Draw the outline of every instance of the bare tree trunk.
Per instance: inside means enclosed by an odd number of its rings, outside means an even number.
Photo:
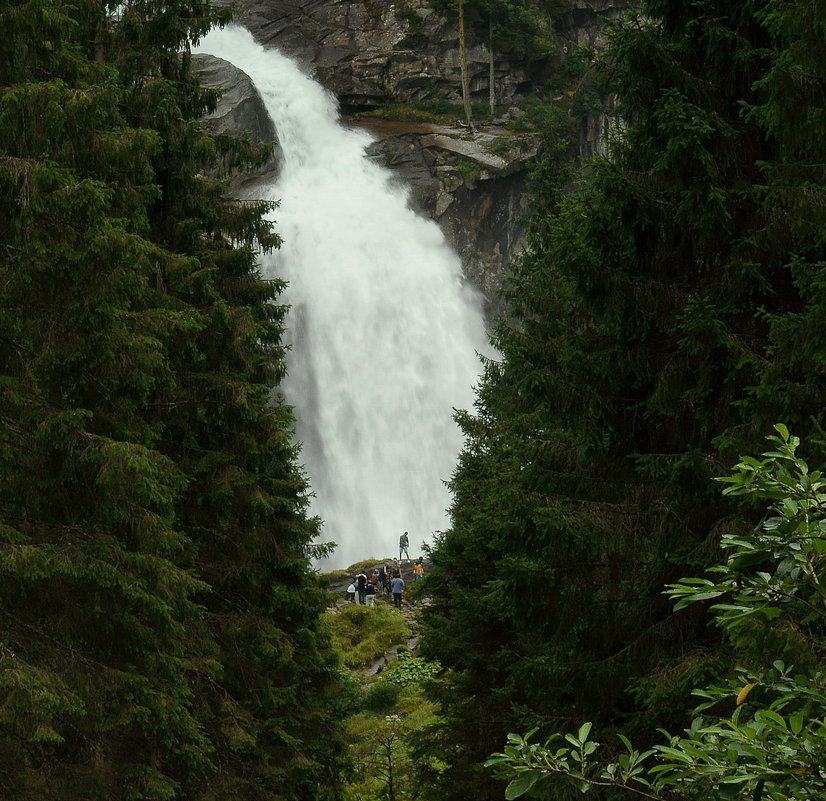
[[[465,30],[464,7],[464,0],[459,0],[458,4],[459,24],[459,36],[462,90],[464,109],[467,123],[471,131],[475,131],[472,116],[469,91],[469,81],[467,59]]]
[[[492,11],[489,15],[489,101],[491,118],[493,118],[495,113],[495,86],[494,63],[493,34],[493,30]]]

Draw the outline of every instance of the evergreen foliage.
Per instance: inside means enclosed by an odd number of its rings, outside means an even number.
[[[584,793],[596,786],[615,786],[637,796],[662,801],[681,798],[714,801],[809,801],[826,793],[826,775],[823,770],[826,747],[826,676],[824,672],[823,630],[826,619],[824,577],[826,483],[820,470],[812,471],[796,453],[801,442],[780,423],[762,459],[744,456],[732,475],[719,479],[729,484],[723,494],[747,495],[772,501],[762,522],[747,536],[722,535],[721,545],[728,558],[708,572],[713,578],[686,578],[671,586],[667,593],[677,599],[675,609],[710,598],[715,622],[731,640],[743,665],[725,684],[693,690],[703,700],[689,729],[642,753],[623,737],[627,752],[605,765],[597,760],[598,743],[590,739],[591,723],[542,746],[529,743],[529,736],[509,735],[509,746],[487,763],[513,774],[505,798],[516,798],[529,793],[554,798],[553,780],[574,781]]]
[[[487,41],[491,32],[495,49],[506,52],[515,52],[530,58],[547,56],[551,51],[554,40],[551,22],[570,9],[571,0],[463,0],[464,11],[468,25]],[[433,5],[456,15],[459,4],[458,0],[435,0]]]
[[[824,203],[824,31],[826,11],[822,4],[749,0],[681,2],[658,0],[613,28],[600,73],[618,101],[610,154],[588,166],[573,187],[553,147],[535,175],[530,251],[513,270],[509,320],[499,323],[494,340],[503,360],[488,364],[474,414],[459,414],[467,442],[453,481],[452,527],[436,545],[427,582],[435,601],[424,613],[424,653],[447,668],[435,692],[445,715],[421,753],[439,752],[449,764],[436,789],[436,798],[501,798],[502,786],[483,774],[480,764],[511,730],[538,727],[545,736],[591,720],[603,730],[621,726],[629,737],[680,717],[690,702],[688,689],[707,682],[731,658],[699,613],[673,613],[659,587],[712,562],[720,534],[748,531],[757,512],[746,503],[716,496],[709,479],[758,446],[763,432],[779,418],[805,434],[821,427],[825,397],[822,270],[826,256]]]
[[[208,173],[258,163],[267,155],[229,137],[207,138],[197,118],[214,106],[216,94],[200,90],[190,71],[187,44],[229,16],[201,0],[102,2],[98,0],[5,2],[0,5],[0,300],[0,780],[4,798],[19,800],[335,799],[342,751],[328,702],[339,673],[317,619],[326,601],[307,564],[316,523],[306,517],[306,485],[295,461],[290,411],[271,393],[283,375],[281,285],[262,280],[256,269],[256,250],[279,244],[262,217],[268,204],[230,202]]]

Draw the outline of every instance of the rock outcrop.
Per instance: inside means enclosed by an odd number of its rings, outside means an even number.
[[[238,20],[265,46],[274,46],[312,69],[316,78],[337,95],[345,112],[365,109],[393,103],[407,103],[428,99],[460,100],[461,80],[457,22],[435,11],[426,0],[398,0],[392,3],[373,0],[240,0]],[[517,93],[530,87],[532,72],[538,65],[497,56],[494,63],[496,96],[500,105],[511,105]],[[489,52],[486,46],[468,36],[468,60],[471,92],[487,99],[489,78]]]
[[[264,46],[273,46],[301,62],[327,88],[335,93],[345,114],[390,104],[409,104],[425,100],[460,101],[460,71],[457,23],[432,9],[428,0],[236,0],[238,18]],[[505,281],[506,265],[525,244],[520,220],[525,211],[525,185],[531,162],[539,150],[537,135],[519,135],[495,125],[471,137],[465,128],[348,117],[348,123],[368,128],[376,139],[368,153],[388,166],[411,188],[412,202],[417,209],[436,220],[461,256],[467,277],[484,292],[491,313],[502,312],[501,291]],[[532,86],[533,79],[571,56],[581,46],[600,47],[604,34],[604,19],[617,17],[627,9],[628,0],[575,0],[572,10],[556,23],[560,47],[553,63],[522,63],[495,58],[495,85],[499,104],[508,106]],[[211,60],[198,67],[208,83],[229,88],[209,124],[248,131],[255,141],[273,140],[275,133],[253,88],[244,74]],[[610,98],[583,117],[579,137],[571,155],[575,159],[589,158],[605,149]],[[488,94],[489,52],[484,44],[470,38],[468,52],[471,90],[480,100]]]
[[[213,133],[228,131],[247,136],[256,144],[269,144],[277,141],[276,131],[263,103],[250,78],[242,71],[227,61],[208,54],[194,54],[192,58],[192,70],[199,78],[203,86],[223,90],[215,111],[205,117],[206,128]],[[271,160],[253,173],[248,174],[238,181],[236,188],[240,190],[244,187],[277,169],[278,159],[276,146]]]
[[[367,154],[390,168],[411,191],[411,203],[417,210],[437,221],[448,239],[460,255],[466,276],[484,294],[490,316],[503,311],[500,296],[507,264],[523,244],[524,236],[520,221],[524,208],[524,189],[528,169],[538,150],[539,138],[532,134],[518,134],[503,128],[491,127],[471,137],[466,128],[419,123],[400,123],[376,119],[358,119],[351,117],[345,120],[348,124],[366,128],[375,139]],[[209,129],[217,132],[229,130],[248,135],[254,142],[265,143],[276,139],[275,129],[257,92],[247,75],[231,64],[213,55],[193,55],[193,67],[205,85],[225,90],[216,110],[205,119]],[[255,187],[274,178],[278,168],[278,151],[276,147],[274,159],[262,169],[244,176],[235,186],[240,195],[255,194]]]
[[[376,139],[367,151],[397,173],[411,189],[411,201],[416,209],[437,221],[448,239],[462,258],[465,274],[485,295],[490,315],[503,311],[500,296],[507,264],[524,243],[524,232],[520,221],[524,212],[525,184],[528,170],[539,149],[539,137],[534,134],[518,134],[503,128],[491,127],[471,138],[466,129],[424,124],[408,124],[376,120],[361,123]]]
[[[634,5],[634,0],[575,0],[572,9],[558,21],[557,30],[560,41],[560,57],[563,61],[581,47],[585,47],[599,50],[605,45],[605,21],[617,19],[625,14],[630,5]],[[601,107],[588,112],[581,121],[575,156],[578,160],[586,160],[605,153],[609,134],[609,115],[613,105],[613,97],[602,98]]]

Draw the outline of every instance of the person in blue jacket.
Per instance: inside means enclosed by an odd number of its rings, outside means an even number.
[[[391,580],[391,589],[394,603],[397,609],[401,609],[403,593],[405,586],[405,581],[399,576],[396,577]]]

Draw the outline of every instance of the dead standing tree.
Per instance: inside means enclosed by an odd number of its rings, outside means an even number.
[[[458,0],[459,41],[462,93],[466,122],[471,131],[475,133],[475,129],[472,117],[472,112],[470,100],[469,78],[468,71],[466,39],[465,20],[465,0]]]

